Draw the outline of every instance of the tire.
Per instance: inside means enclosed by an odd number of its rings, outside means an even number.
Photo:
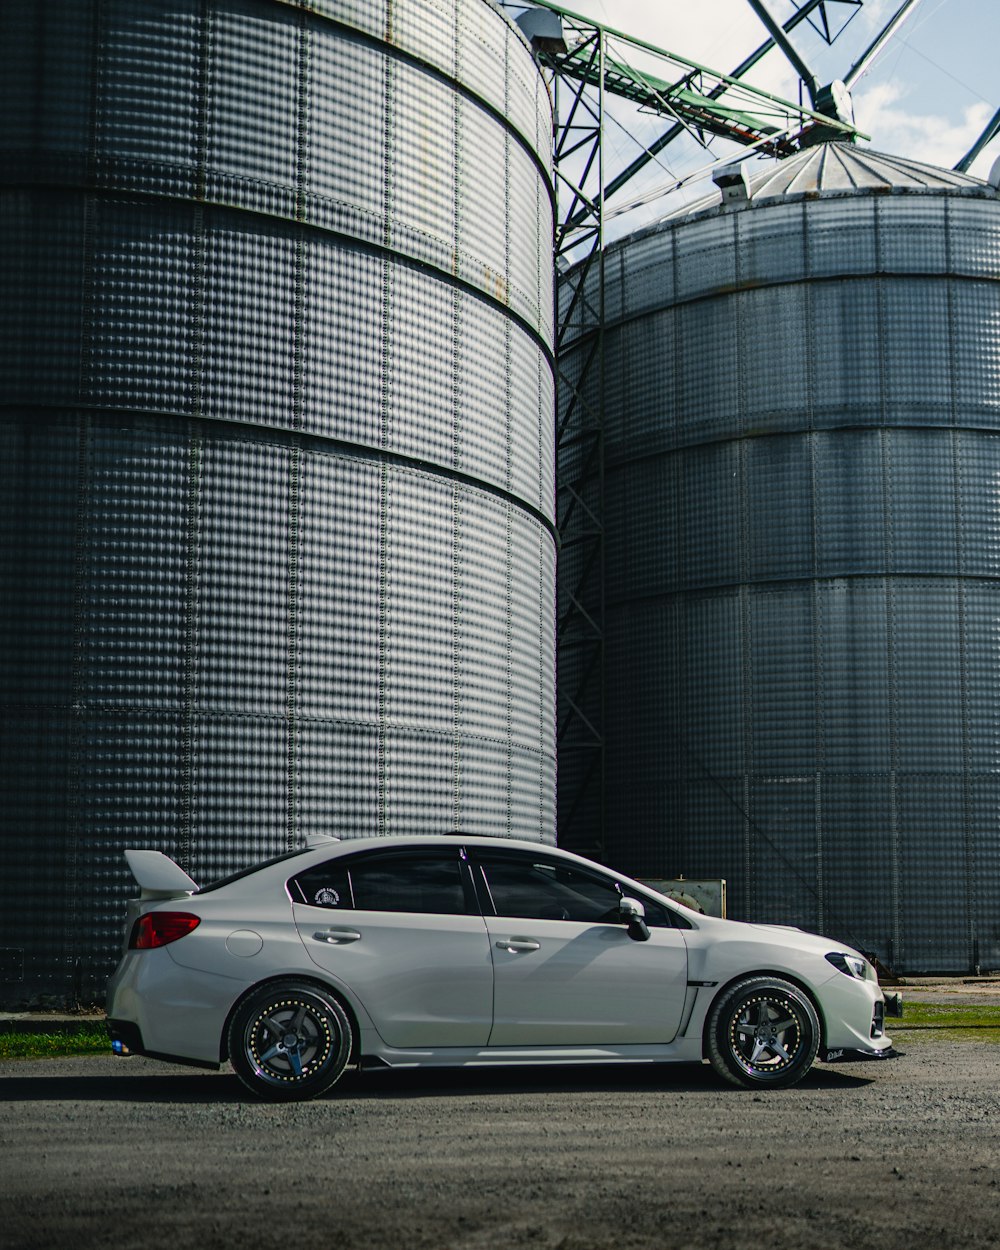
[[[815,1060],[820,1040],[820,1026],[815,1008],[804,992],[792,984],[777,977],[747,977],[725,990],[710,1010],[706,1031],[707,1054],[715,1071],[728,1082],[746,1088],[782,1088],[794,1085],[806,1075]]]
[[[258,1098],[269,1101],[307,1100],[323,1094],[333,1086],[347,1067],[354,1047],[353,1031],[349,1018],[337,999],[321,988],[302,982],[286,981],[264,986],[241,1003],[233,1016],[228,1031],[229,1057],[239,1080]]]

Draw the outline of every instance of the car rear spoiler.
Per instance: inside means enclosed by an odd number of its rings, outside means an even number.
[[[190,894],[199,889],[197,885],[174,861],[160,851],[137,849],[126,849],[124,853],[130,869],[140,887],[142,899],[177,897]]]

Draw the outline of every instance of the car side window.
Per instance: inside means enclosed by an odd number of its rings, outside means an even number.
[[[302,873],[290,883],[294,898],[310,905],[336,909],[352,908],[358,910],[431,914],[464,915],[469,911],[462,867],[456,852],[447,854],[378,853],[348,860],[338,859]]]
[[[619,923],[619,901],[629,890],[620,888],[613,880],[559,861],[491,854],[479,854],[477,870],[488,894],[484,902],[487,911],[494,910],[498,916],[538,919],[556,919],[595,923]],[[647,924],[654,928],[676,928],[666,908],[644,895],[636,895],[643,902]]]
[[[354,905],[349,872],[342,860],[335,860],[312,868],[300,874],[288,883],[293,900],[313,906],[335,909],[351,909]]]
[[[619,902],[621,895],[612,881],[597,877],[573,866],[542,859],[497,857],[487,856],[479,858],[479,867],[497,915],[522,918],[568,920],[595,923],[617,923],[619,919]]]

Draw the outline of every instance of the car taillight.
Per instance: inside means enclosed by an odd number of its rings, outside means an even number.
[[[184,912],[163,911],[146,913],[138,918],[133,926],[128,945],[130,949],[150,949],[164,946],[185,936],[194,930],[200,922],[200,917]]]

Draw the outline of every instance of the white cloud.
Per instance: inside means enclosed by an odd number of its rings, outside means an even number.
[[[957,120],[938,113],[919,111],[919,95],[901,81],[890,79],[856,91],[854,104],[857,122],[862,130],[872,135],[872,145],[877,149],[948,168],[972,146],[988,122],[993,112],[989,105],[979,102],[968,105]],[[979,174],[982,164],[989,165],[985,157],[976,164],[975,172]]]

